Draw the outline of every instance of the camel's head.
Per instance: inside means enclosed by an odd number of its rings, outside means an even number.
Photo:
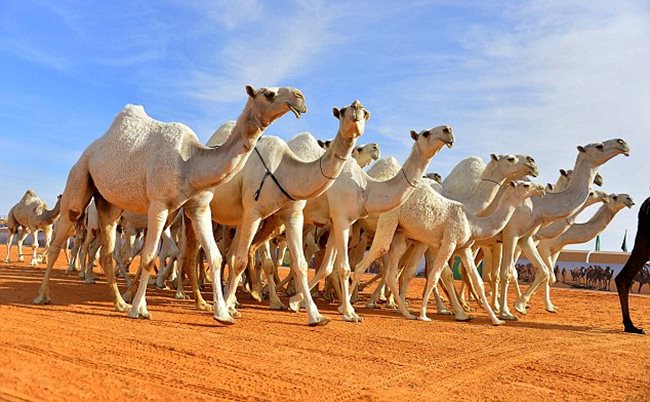
[[[629,156],[630,150],[629,146],[623,139],[614,139],[601,142],[593,143],[583,146],[577,146],[579,153],[578,157],[586,160],[590,162],[592,166],[600,166],[612,158],[620,154]]]
[[[319,140],[321,139],[317,140],[318,145],[325,150],[328,150],[331,144],[331,140],[321,141],[323,140]]]
[[[434,181],[440,184],[442,184],[442,177],[439,173],[435,173],[428,173],[423,176]]]
[[[503,177],[512,180],[517,180],[527,176],[537,177],[539,173],[537,164],[531,156],[527,155],[500,155],[490,154],[491,158],[489,165],[493,164]]]
[[[546,193],[545,187],[536,183],[528,181],[509,181],[507,184],[513,189],[516,199],[522,201],[527,198],[535,196],[544,196]]]
[[[349,140],[353,140],[363,135],[365,128],[365,124],[370,118],[371,114],[357,99],[348,106],[341,109],[333,108],[333,114],[339,121],[339,131],[343,137]]]
[[[587,203],[590,205],[598,202],[607,203],[610,201],[609,196],[609,194],[604,191],[600,190],[595,190],[591,189],[588,196]]]
[[[454,140],[453,132],[451,127],[447,125],[443,125],[437,127],[421,131],[420,134],[411,129],[411,138],[416,141],[416,146],[425,157],[430,158],[434,156],[445,144],[450,148],[453,146]]]
[[[352,155],[355,159],[357,159],[365,157],[371,160],[378,160],[381,156],[379,144],[373,143],[369,143],[371,144],[366,144],[358,147],[353,150]]]
[[[249,101],[252,102],[252,112],[259,121],[263,127],[266,127],[281,116],[290,111],[299,119],[302,113],[306,113],[307,109],[304,96],[300,90],[292,87],[262,87],[256,90],[250,85],[246,85],[246,91],[249,97]]]
[[[635,205],[630,195],[622,193],[623,194],[610,194],[608,198],[612,201],[608,205],[614,210],[619,210],[625,207],[631,208]]]

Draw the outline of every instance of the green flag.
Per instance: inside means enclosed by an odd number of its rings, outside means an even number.
[[[600,241],[600,237],[601,236],[597,235],[595,243],[595,251],[600,251],[601,247]]]
[[[626,229],[624,234],[624,238],[622,243],[621,248],[623,252],[628,252],[627,245],[626,246],[627,229]]]

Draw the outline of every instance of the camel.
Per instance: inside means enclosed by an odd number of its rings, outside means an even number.
[[[572,224],[568,230],[556,237],[541,240],[537,246],[540,255],[548,266],[554,266],[562,249],[567,245],[584,243],[591,240],[601,233],[611,221],[617,213],[626,207],[630,208],[635,204],[628,194],[610,194],[608,198],[609,202],[604,203],[597,211],[587,222],[578,224]]]
[[[397,262],[406,248],[406,239],[412,239],[426,244],[437,251],[428,273],[420,317],[421,320],[429,320],[426,314],[428,298],[439,279],[446,264],[455,252],[459,254],[466,267],[466,271],[474,287],[479,293],[483,306],[494,325],[502,324],[491,309],[488,302],[471,253],[471,246],[474,240],[491,237],[500,231],[506,224],[518,205],[525,199],[532,196],[545,194],[543,187],[534,184],[509,182],[508,187],[513,191],[506,191],[494,213],[486,217],[479,217],[468,212],[467,207],[462,203],[448,199],[426,186],[418,187],[404,204],[397,209],[381,216],[378,221],[375,236],[370,250],[364,259],[357,267],[361,272],[375,259],[388,252],[388,266],[386,272],[386,281],[392,294],[398,294],[397,283]],[[467,319],[453,291],[450,296],[458,321]],[[400,297],[396,297],[398,308],[407,319],[417,319],[407,309],[404,300]]]
[[[221,258],[212,234],[209,209],[213,188],[231,179],[242,168],[263,132],[272,122],[291,110],[297,118],[307,111],[304,98],[299,90],[289,87],[255,89],[249,85],[246,89],[248,99],[228,141],[218,148],[209,148],[200,143],[195,133],[188,127],[179,123],[163,123],[149,117],[142,106],[128,105],[119,113],[106,133],[88,146],[70,172],[61,201],[61,216],[48,257],[47,269],[35,304],[47,304],[51,302],[48,283],[53,264],[76,222],[81,216],[91,197],[94,197],[99,215],[101,243],[100,263],[107,277],[116,311],[127,311],[130,318],[150,318],[146,303],[146,288],[162,231],[182,206],[200,239],[215,278],[220,278]],[[115,245],[115,227],[123,209],[148,216],[147,232],[140,263],[143,268],[138,288],[131,307],[124,301],[120,294],[114,277],[112,255]],[[219,280],[213,288],[215,307],[214,319],[227,325],[235,322],[227,310]]]
[[[464,198],[466,207],[474,211],[479,211],[484,209],[486,205],[490,203],[495,194],[495,191],[499,189],[504,181],[520,179],[528,175],[536,176],[539,170],[533,158],[527,155],[499,155],[491,154],[487,165],[478,157],[468,158],[458,163],[447,178],[448,187],[454,188],[456,183],[463,182],[463,178],[477,174],[480,178],[475,181],[469,181],[475,186]],[[411,258],[411,262],[405,270],[407,276],[414,275],[417,264],[425,254],[427,247],[422,244],[412,244],[417,250],[415,255]],[[376,163],[368,173],[376,178],[392,173],[399,165],[394,166],[390,163],[386,162],[382,164]],[[354,278],[351,288],[355,292],[363,271],[361,265],[356,264]],[[367,232],[374,232],[376,228],[376,220],[363,220],[364,228]],[[434,289],[439,313],[446,310],[443,306],[436,289]],[[444,193],[444,188],[435,182],[430,184],[432,188],[440,193]],[[407,284],[410,277],[405,280]],[[373,304],[372,300],[368,303]]]
[[[331,225],[323,262],[315,276],[309,282],[309,289],[313,288],[319,281],[330,274],[336,265],[342,290],[341,303],[339,310],[346,322],[359,322],[363,319],[356,313],[351,303],[348,282],[350,271],[348,252],[349,233],[352,225],[360,218],[377,216],[400,206],[416,188],[431,159],[446,145],[451,148],[454,141],[451,127],[445,125],[423,130],[419,133],[411,130],[411,137],[415,142],[409,156],[397,174],[385,181],[379,181],[372,178],[354,162],[347,162],[343,171],[332,186],[324,195],[308,201],[304,211],[306,222],[318,225]],[[294,311],[299,311],[302,295],[298,294],[290,298],[289,307]]]
[[[237,226],[237,231],[228,255],[228,261],[231,271],[226,292],[226,300],[233,315],[240,316],[235,308],[235,293],[239,277],[249,261],[249,250],[255,234],[262,220],[275,214],[286,228],[286,234],[292,260],[291,268],[298,281],[299,288],[308,302],[308,325],[324,325],[330,320],[321,316],[307,288],[307,263],[304,257],[302,236],[303,228],[302,210],[306,200],[322,194],[333,184],[351,155],[357,140],[365,131],[365,124],[370,114],[357,99],[351,105],[341,109],[333,108],[333,116],[339,120],[338,132],[328,149],[320,156],[303,158],[292,151],[286,143],[277,137],[265,137],[256,147],[257,157],[250,158],[242,170],[231,181],[216,188],[211,204],[212,220],[223,225]],[[196,255],[197,245],[187,230],[183,266],[190,266]],[[209,309],[194,284],[193,273],[189,270],[195,301],[199,309]],[[276,306],[282,306],[274,295],[275,290],[272,285],[268,291]],[[309,135],[314,145],[316,140]]]
[[[22,229],[18,237],[18,247],[19,261],[23,263],[24,259],[22,251],[22,245],[25,238],[31,232],[33,236],[31,265],[36,266],[39,262],[37,255],[37,250],[39,246],[38,235],[39,230],[43,230],[45,237],[45,249],[43,253],[44,259],[50,245],[52,234],[52,225],[59,218],[61,196],[58,196],[54,209],[47,210],[47,204],[40,198],[36,194],[33,190],[29,189],[25,193],[19,202],[12,207],[8,214],[6,223],[8,229],[7,244],[6,242],[7,252],[5,262],[11,262],[10,253],[14,238],[19,229]]]
[[[621,139],[613,139],[606,141],[577,147],[578,153],[572,175],[565,190],[561,192],[550,193],[543,197],[534,197],[527,200],[519,206],[508,224],[501,233],[502,247],[502,255],[499,273],[494,278],[500,281],[500,286],[494,289],[499,289],[500,311],[500,318],[512,320],[517,318],[510,312],[507,300],[507,289],[513,274],[514,260],[517,245],[521,248],[527,259],[535,266],[536,274],[534,282],[514,303],[515,309],[522,314],[527,314],[526,306],[532,295],[541,284],[548,280],[552,273],[552,269],[546,266],[538,252],[533,237],[541,227],[556,220],[564,218],[574,213],[582,206],[589,196],[590,186],[596,174],[596,168],[619,154],[629,155],[630,149],[627,143]],[[554,307],[547,299],[546,311],[553,311]]]
[[[373,143],[362,145],[355,148],[352,152],[352,156],[357,162],[361,168],[367,167],[372,161],[377,160],[381,157],[381,154],[379,144]],[[329,148],[332,142],[331,140],[321,141],[323,140],[317,140],[319,146],[325,150]]]
[[[634,278],[640,271],[650,258],[650,197],[644,201],[639,210],[637,232],[634,245],[628,260],[619,273],[615,278],[616,285],[620,303],[624,327],[624,332],[642,334],[646,334],[643,329],[634,325],[629,312],[629,296]]]

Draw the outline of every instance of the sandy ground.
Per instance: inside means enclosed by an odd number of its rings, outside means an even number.
[[[228,328],[213,321],[210,314],[194,310],[192,301],[176,301],[170,291],[148,290],[151,321],[127,319],[123,313],[113,312],[105,282],[86,286],[75,276],[65,276],[61,258],[51,278],[51,292],[55,305],[32,306],[44,269],[20,263],[0,264],[0,324],[2,363],[0,367],[0,400],[144,400],[310,400],[417,401],[446,400],[650,400],[650,336],[622,334],[617,296],[613,293],[554,288],[552,297],[562,312],[553,315],[543,311],[541,295],[535,295],[529,314],[520,321],[493,328],[482,311],[473,312],[474,321],[458,324],[451,317],[431,315],[433,323],[403,320],[394,310],[358,310],[366,318],[362,324],[343,323],[334,306],[318,300],[320,311],[334,320],[327,327],[307,328],[305,313],[273,312],[244,294],[240,294],[244,317]],[[632,318],[650,330],[650,296],[631,296]],[[411,308],[417,308],[424,281],[417,279],[410,290]]]

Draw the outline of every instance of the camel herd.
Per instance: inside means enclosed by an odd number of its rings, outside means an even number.
[[[237,291],[240,286],[260,302],[267,298],[272,309],[306,310],[308,325],[324,325],[330,320],[321,314],[313,298],[320,297],[319,284],[325,279],[324,297],[338,299],[343,320],[353,322],[363,321],[357,310],[362,276],[371,263],[379,264],[378,284],[367,308],[386,298],[405,318],[429,321],[427,306],[432,293],[439,314],[452,314],[461,322],[469,319],[465,288],[475,297],[495,326],[517,318],[510,308],[524,316],[536,291],[542,287],[546,311],[556,312],[548,288],[557,278],[552,269],[563,246],[587,241],[599,234],[621,209],[635,205],[628,194],[608,194],[591,186],[603,184],[597,168],[618,155],[629,155],[630,148],[622,138],[578,146],[573,170],[562,170],[556,184],[541,187],[527,179],[538,175],[538,165],[530,155],[490,155],[487,162],[475,156],[461,161],[444,180],[438,174],[425,174],[433,157],[457,141],[451,127],[444,125],[410,132],[413,148],[402,166],[392,157],[381,159],[379,144],[356,145],[372,115],[358,100],[332,113],[339,126],[332,140],[319,140],[304,132],[287,142],[277,137],[261,136],[272,123],[290,111],[297,118],[308,111],[303,93],[292,87],[246,87],[247,101],[239,118],[220,127],[204,146],[192,130],[181,123],[163,123],[150,118],[141,106],[127,105],[116,117],[106,133],[89,145],[70,171],[64,190],[52,210],[30,189],[10,211],[7,220],[9,231],[6,262],[10,261],[10,248],[16,234],[21,262],[23,241],[29,232],[35,236],[31,264],[48,264],[35,304],[50,304],[49,277],[61,250],[68,250],[68,239],[75,237],[67,272],[78,270],[87,284],[95,281],[92,269],[97,253],[116,308],[134,318],[150,318],[146,300],[147,287],[154,284],[163,289],[169,283],[176,287],[175,297],[184,298],[183,278],[188,278],[196,308],[212,312],[216,321],[230,325],[239,317]],[[421,259],[426,261],[426,285],[419,315],[412,314],[404,296]],[[514,264],[522,253],[535,266],[535,278],[525,293],[519,289]],[[459,256],[464,279],[462,289],[456,290],[448,262]],[[584,207],[597,203],[603,204],[587,223],[574,222]],[[287,249],[290,257],[290,275],[280,279],[278,265]],[[208,280],[212,282],[213,303],[204,301],[201,291]],[[39,258],[37,231],[44,230],[47,250]],[[129,272],[129,265],[137,254],[141,260],[134,277]],[[115,275],[125,277],[128,289],[121,294]],[[446,306],[437,289],[439,280],[451,306]],[[307,276],[309,261],[318,263],[314,277]],[[515,301],[507,300],[511,280],[515,289]],[[292,295],[286,304],[279,298],[283,293]],[[483,277],[476,267],[483,261]]]

